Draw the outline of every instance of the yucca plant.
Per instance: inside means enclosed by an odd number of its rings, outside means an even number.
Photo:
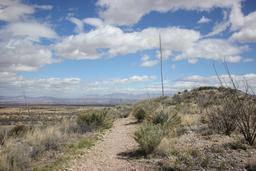
[[[160,125],[163,130],[164,133],[167,134],[168,134],[170,130],[176,128],[174,127],[178,125],[182,122],[181,121],[180,115],[179,117],[177,113],[172,113],[165,111],[161,110],[160,112],[156,113],[156,114],[153,118],[152,123],[158,125]]]

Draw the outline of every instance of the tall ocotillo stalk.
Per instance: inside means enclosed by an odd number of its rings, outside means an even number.
[[[162,96],[164,96],[164,91],[163,76],[163,72],[162,57],[162,44],[161,39],[161,35],[159,32],[159,44],[160,58],[160,62],[161,76],[162,91]]]
[[[21,83],[23,84],[21,84],[23,96],[25,104],[28,114],[30,114],[30,108],[28,103],[26,94],[24,85],[23,80]]]

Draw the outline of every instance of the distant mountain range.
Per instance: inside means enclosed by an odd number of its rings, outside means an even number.
[[[28,104],[43,104],[56,105],[60,104],[67,105],[111,105],[127,103],[134,103],[140,100],[144,99],[149,98],[147,94],[132,94],[118,93],[114,93],[116,94],[96,95],[87,95],[83,97],[79,98],[61,98],[45,96],[39,97],[26,97],[26,100]],[[0,105],[8,105],[15,104],[22,105],[26,104],[24,96],[0,96]],[[160,95],[158,94],[153,94],[155,95],[150,95],[150,97],[156,97]]]

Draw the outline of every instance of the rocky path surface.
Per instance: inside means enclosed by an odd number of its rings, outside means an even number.
[[[142,162],[139,162],[128,156],[133,151],[137,149],[137,145],[133,138],[134,133],[138,127],[138,125],[133,118],[129,117],[130,118],[125,118],[119,119],[115,121],[113,126],[110,131],[108,131],[96,145],[90,149],[86,151],[82,157],[72,160],[69,168],[64,170],[71,171],[132,171],[155,170],[150,164],[146,164]]]

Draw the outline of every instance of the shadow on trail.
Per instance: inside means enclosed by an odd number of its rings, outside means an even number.
[[[117,154],[118,158],[118,159],[129,160],[143,158],[145,158],[145,156],[142,152],[141,150],[131,150],[133,151],[129,150],[131,151],[121,152]]]

